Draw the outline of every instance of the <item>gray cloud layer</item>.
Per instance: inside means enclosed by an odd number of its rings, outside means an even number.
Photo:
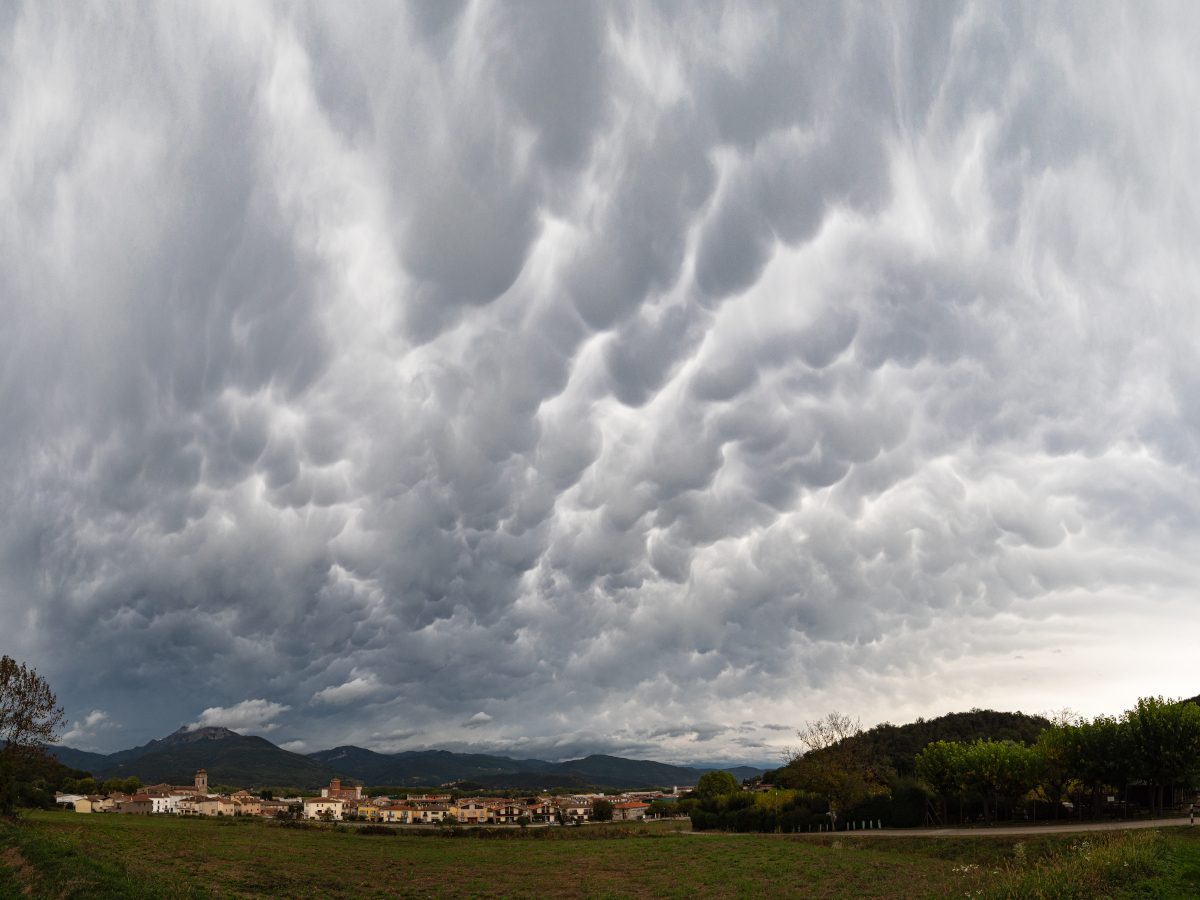
[[[1137,693],[1197,690],[1156,647],[1195,623],[1200,397],[1196,308],[1198,24],[1192,6],[530,3],[52,5],[28,2],[0,17],[0,615],[11,649],[49,674],[70,709],[73,743],[110,749],[192,722],[268,729],[289,746],[466,746],[559,756],[602,750],[677,758],[770,759],[792,725],[838,705],[877,721],[974,705],[1118,709]],[[1145,664],[1121,677],[1111,661],[1132,655]]]

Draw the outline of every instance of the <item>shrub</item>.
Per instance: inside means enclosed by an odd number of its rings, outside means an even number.
[[[372,836],[383,836],[394,837],[396,834],[396,830],[385,826],[375,825],[368,825],[356,829],[358,834]]]

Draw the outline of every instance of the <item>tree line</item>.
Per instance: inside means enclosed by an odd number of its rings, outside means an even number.
[[[1043,730],[1031,746],[1011,741],[978,740],[968,743],[937,741],[916,756],[916,773],[942,801],[944,813],[949,796],[970,792],[983,796],[985,817],[996,817],[996,799],[1039,795],[1053,808],[1056,819],[1065,793],[1091,794],[1093,814],[1098,814],[1106,788],[1125,794],[1132,783],[1148,786],[1151,810],[1161,816],[1164,804],[1164,787],[1194,787],[1200,780],[1200,707],[1190,701],[1174,701],[1148,696],[1120,716],[1098,716],[1091,720],[1066,715]]]
[[[787,752],[785,766],[763,777],[777,789],[789,790],[815,816],[824,806],[825,828],[859,819],[905,826],[949,819],[949,801],[958,800],[960,822],[964,805],[986,821],[996,821],[1004,804],[1013,815],[1045,814],[1056,819],[1064,813],[1063,798],[1075,798],[1074,812],[1081,815],[1088,796],[1094,815],[1101,813],[1106,795],[1136,796],[1153,814],[1162,815],[1165,805],[1173,805],[1181,789],[1200,785],[1200,708],[1195,701],[1143,697],[1125,714],[1087,719],[1065,710],[1052,718],[979,710],[906,726],[882,726],[866,731],[847,715],[835,712],[797,732],[802,745]],[[934,739],[917,749],[914,738],[950,733],[969,737],[960,740]],[[991,735],[978,734],[990,726],[996,726]]]

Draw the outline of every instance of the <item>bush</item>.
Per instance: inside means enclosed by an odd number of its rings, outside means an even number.
[[[755,804],[755,795],[746,793],[704,800],[689,811],[694,831],[719,830],[742,833],[752,832],[769,833],[780,831],[787,833],[806,831],[813,820],[813,811],[810,806],[797,804],[790,798],[781,802],[778,810]]]

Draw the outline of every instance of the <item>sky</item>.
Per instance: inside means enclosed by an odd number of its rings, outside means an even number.
[[[837,709],[872,725],[973,708],[1117,714],[1141,696],[1200,694],[1191,638],[1200,631],[1200,285],[1196,249],[1200,235],[1200,8],[1194,4],[539,2],[8,2],[0,5],[0,645],[48,679],[67,712],[64,744],[108,753],[193,725],[224,725],[305,753],[348,743],[386,752],[433,747],[559,760],[597,752],[670,761],[776,762],[804,723]]]

